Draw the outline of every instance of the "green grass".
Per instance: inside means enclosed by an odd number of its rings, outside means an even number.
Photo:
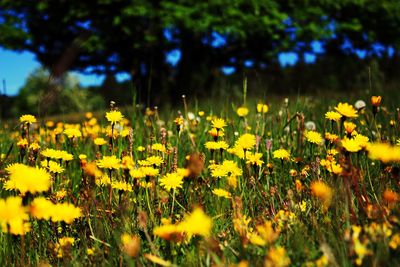
[[[48,120],[79,123],[83,130],[84,114],[71,114],[48,118],[40,118],[36,128],[30,133],[32,139],[37,136],[42,149],[55,148],[67,151],[75,156],[67,166],[64,162],[65,172],[55,177],[54,189],[68,191],[64,200],[82,208],[83,216],[69,225],[30,218],[31,230],[23,237],[0,232],[0,265],[38,265],[44,263],[63,266],[117,266],[146,266],[153,265],[144,254],[154,254],[174,265],[183,266],[226,266],[246,260],[251,266],[261,266],[267,258],[273,256],[272,248],[284,247],[292,266],[317,266],[316,262],[324,254],[330,266],[355,266],[358,251],[354,249],[356,240],[364,244],[368,252],[362,262],[366,266],[399,265],[398,250],[390,248],[389,243],[399,231],[399,202],[389,205],[382,199],[383,190],[390,189],[399,193],[399,181],[387,167],[397,168],[397,163],[386,165],[370,160],[364,151],[348,154],[337,144],[331,146],[338,149],[337,162],[345,169],[346,174],[334,175],[318,164],[327,157],[328,145],[312,145],[304,139],[304,122],[313,121],[319,133],[332,132],[342,136],[337,125],[332,126],[323,116],[340,102],[354,103],[358,98],[366,100],[367,107],[353,122],[357,124],[357,132],[369,137],[370,141],[377,141],[368,94],[346,96],[326,93],[312,96],[293,96],[285,106],[284,97],[276,96],[265,98],[254,96],[245,97],[250,114],[240,119],[234,111],[243,104],[243,94],[233,98],[226,97],[219,100],[194,101],[187,95],[188,105],[179,107],[161,106],[153,116],[147,116],[142,108],[134,106],[121,109],[133,130],[133,159],[136,163],[153,154],[162,155],[165,163],[158,168],[161,175],[146,179],[154,182],[155,188],[148,189],[138,186],[138,182],[121,169],[113,172],[114,179],[134,185],[132,192],[113,191],[112,212],[109,211],[109,186],[88,186],[83,183],[84,175],[80,166],[79,155],[86,154],[88,163],[110,154],[120,157],[129,152],[129,139],[120,137],[115,139],[113,151],[106,146],[100,150],[93,143],[93,137],[84,135],[73,142],[58,141],[48,138],[51,130],[39,132],[39,127],[45,130],[44,122]],[[207,132],[212,128],[207,116],[216,116],[228,120],[223,139],[232,147],[240,136],[247,132],[260,137],[259,145],[251,150],[261,152],[264,163],[261,167],[247,165],[246,161],[225,151],[212,153],[205,148],[204,143],[213,139]],[[181,243],[164,240],[153,234],[153,229],[161,224],[161,218],[169,218],[176,224],[199,205],[214,223],[209,237],[196,236]],[[185,168],[188,164],[186,157],[193,153],[204,153],[206,164],[198,176],[184,179],[183,187],[177,190],[173,202],[173,193],[165,191],[157,181],[172,170],[176,159],[177,167]],[[383,105],[376,118],[380,135],[394,143],[399,137],[396,103],[397,94],[383,94]],[[18,148],[19,128],[16,120],[3,125],[0,135],[0,153],[5,154],[13,143],[12,153],[2,162],[0,187],[9,178],[4,169],[8,164],[20,161]],[[234,160],[243,171],[236,189],[229,185],[227,178],[213,178],[209,168],[211,159],[220,164],[225,160]],[[279,238],[264,246],[252,244],[249,238],[264,221],[271,221],[274,229],[279,232]],[[323,180],[333,191],[333,199],[326,211],[320,200],[311,194],[310,185],[314,180]],[[137,236],[142,240],[137,258],[130,258],[124,251],[120,236],[125,233]],[[65,249],[63,258],[57,258],[54,248],[59,239],[65,236],[76,238],[74,245]],[[139,146],[146,147],[157,142],[166,142],[167,153],[136,151]],[[234,220],[245,216],[251,218],[246,233],[241,235],[234,226]],[[273,158],[273,151],[281,147],[290,151],[293,160],[283,161]],[[178,134],[174,121],[179,109],[187,124]],[[385,237],[376,230],[367,231],[373,224],[389,226],[391,233]],[[211,191],[216,188],[223,188],[231,193],[232,199],[219,198]],[[271,107],[267,114],[256,114],[256,104],[262,100]],[[102,128],[108,125],[103,113],[95,113]],[[0,194],[2,199],[19,193],[1,189]],[[354,238],[354,224],[364,228],[359,237]],[[40,165],[40,156],[35,160],[22,159],[25,164]],[[296,191],[295,179],[301,181],[304,190]],[[266,140],[272,140],[272,148],[267,150]],[[161,134],[163,128],[170,134],[164,139]],[[94,256],[87,255],[87,248],[94,249]],[[54,198],[54,194],[47,192],[40,195]],[[299,206],[305,200],[306,208],[303,212]],[[97,135],[109,140],[100,129]],[[389,121],[394,119],[397,125],[391,128]],[[189,120],[192,112],[199,121]],[[204,116],[199,118],[198,111],[206,111]],[[290,170],[295,170],[297,175],[289,176]],[[308,167],[307,175],[300,174]],[[286,215],[279,218],[279,211]],[[171,215],[172,202],[175,210]]]

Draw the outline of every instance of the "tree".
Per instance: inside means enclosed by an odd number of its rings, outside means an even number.
[[[277,54],[283,51],[293,51],[301,55],[311,51],[311,41],[320,40],[328,53],[339,56],[355,52],[342,47],[345,42],[350,43],[352,48],[366,49],[372,57],[376,51],[375,47],[377,43],[386,49],[400,49],[400,36],[396,33],[400,23],[400,2],[392,0],[377,1],[357,0],[324,0],[304,1],[290,0],[286,1],[272,0],[249,1],[243,0],[218,0],[204,1],[182,0],[108,0],[90,1],[66,0],[56,1],[46,0],[40,1],[0,0],[0,45],[13,50],[28,50],[34,53],[43,65],[50,68],[53,76],[60,76],[67,70],[73,70],[110,75],[121,72],[130,73],[136,87],[140,90],[158,91],[168,86],[178,95],[189,89],[201,91],[209,89],[215,76],[219,75],[219,68],[227,65],[235,67],[239,73],[243,70],[246,61],[252,60],[252,69],[277,65]],[[179,49],[182,55],[179,65],[175,68],[165,63],[165,54],[172,49]],[[215,46],[214,41],[216,33],[224,38],[224,44]],[[167,29],[172,33],[170,38],[164,37]]]

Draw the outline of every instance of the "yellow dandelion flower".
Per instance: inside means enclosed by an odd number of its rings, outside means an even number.
[[[325,118],[332,121],[340,121],[340,120],[342,116],[340,113],[333,111],[329,111],[325,113]]]
[[[58,222],[63,221],[68,224],[70,224],[76,219],[81,217],[82,216],[82,212],[80,208],[76,207],[72,204],[68,203],[63,203],[59,204],[55,204],[53,211],[51,215],[51,220],[54,222]]]
[[[337,107],[335,107],[335,110],[343,116],[347,118],[354,118],[358,117],[357,110],[351,105],[347,103],[339,103]]]
[[[41,166],[41,167],[46,168],[49,172],[54,173],[61,173],[65,171],[65,169],[58,163],[54,161],[50,161],[44,160],[40,162]]]
[[[156,169],[152,167],[140,167],[139,170],[146,176],[153,177],[158,175],[159,173],[159,169]]]
[[[228,198],[228,199],[231,198],[231,194],[227,191],[223,189],[217,188],[212,191],[212,192],[219,197]]]
[[[49,220],[51,217],[53,213],[55,206],[55,204],[51,201],[43,197],[37,197],[31,202],[30,207],[30,214],[34,217],[38,219],[40,219]]]
[[[244,117],[248,115],[249,111],[247,107],[239,107],[236,111],[239,117]]]
[[[98,146],[101,146],[107,144],[107,141],[103,138],[95,138],[94,140],[94,144]]]
[[[354,153],[360,151],[362,148],[359,140],[353,139],[344,138],[341,142],[342,146],[346,149],[346,151]]]
[[[25,138],[21,139],[19,139],[21,140],[17,142],[17,146],[20,148],[26,148],[28,145],[28,140]]]
[[[192,212],[191,214],[187,215],[183,221],[177,226],[179,230],[184,232],[188,234],[189,237],[193,235],[198,235],[208,237],[211,233],[212,223],[212,219],[204,213],[204,211],[200,208],[195,208]]]
[[[152,145],[152,150],[162,152],[162,153],[166,152],[166,149],[164,145],[159,143],[156,143]]]
[[[114,181],[111,185],[113,189],[115,189],[123,191],[132,192],[132,186],[129,184],[128,183],[119,181],[119,182]]]
[[[82,136],[82,134],[79,129],[74,128],[64,129],[64,134],[67,135],[68,138],[77,138]]]
[[[36,152],[40,149],[40,145],[36,142],[34,142],[30,144],[29,148],[31,151],[35,151]]]
[[[263,154],[261,153],[255,153],[247,152],[246,155],[246,160],[247,158],[246,164],[256,165],[258,166],[262,166],[263,163],[264,165],[264,161],[262,159]]]
[[[120,167],[120,159],[119,159],[114,155],[110,156],[103,156],[103,158],[102,159],[97,161],[97,165],[99,168],[106,169],[110,169],[108,170],[115,169],[119,169]]]
[[[268,250],[266,258],[264,264],[265,267],[285,267],[290,265],[291,264],[291,260],[290,259],[287,255],[285,248],[280,246],[276,246],[278,247],[272,247]]]
[[[212,125],[213,128],[218,129],[218,130],[223,128],[227,125],[224,119],[220,118],[216,118],[211,121]]]
[[[285,149],[281,148],[276,150],[273,152],[273,157],[277,159],[286,160],[288,160],[290,157],[290,153]]]
[[[176,173],[168,173],[160,179],[160,185],[168,191],[169,191],[172,189],[182,188],[183,180],[183,176],[180,175]]]
[[[23,194],[27,193],[25,192],[35,193],[47,191],[50,187],[51,183],[51,176],[45,169],[32,167],[25,165],[19,165],[13,169],[11,173],[10,171],[10,176],[9,180],[4,183],[4,188],[8,190],[17,190]]]
[[[145,147],[141,146],[138,146],[137,149],[137,151],[141,152],[145,151]]]
[[[27,114],[28,115],[24,115],[20,116],[19,120],[20,120],[21,123],[28,124],[36,123],[37,121],[35,117],[35,116]]]
[[[267,104],[258,103],[256,109],[257,107],[257,112],[260,113],[267,113],[269,110],[269,108]]]
[[[236,145],[240,147],[245,150],[249,150],[253,148],[254,147],[256,143],[256,139],[255,135],[251,134],[243,134],[243,135],[239,137],[240,138],[236,141]]]
[[[106,119],[113,124],[120,122],[124,117],[121,112],[116,110],[113,110],[109,112],[106,112]]]
[[[323,139],[321,134],[315,131],[307,131],[305,134],[305,136],[308,142],[313,143],[319,145],[323,144]]]
[[[162,157],[158,156],[151,156],[146,159],[146,160],[149,164],[150,165],[160,166],[160,165],[165,162],[164,161]]]

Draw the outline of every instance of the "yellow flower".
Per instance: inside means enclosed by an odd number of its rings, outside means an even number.
[[[346,151],[354,153],[360,151],[362,148],[360,144],[359,140],[353,139],[344,138],[341,142],[342,146],[346,149]]]
[[[107,144],[107,141],[103,138],[98,138],[94,139],[94,144],[98,146],[101,146]]]
[[[121,239],[123,247],[123,251],[130,257],[134,258],[138,256],[140,250],[140,246],[141,242],[139,237],[135,235],[132,235],[125,233],[121,236]]]
[[[10,179],[4,183],[4,188],[8,190],[19,190],[23,195],[27,192],[34,193],[47,191],[50,187],[51,183],[51,176],[45,169],[32,167],[25,165],[20,165],[16,166],[10,173]]]
[[[156,143],[152,145],[152,150],[162,152],[162,153],[166,152],[166,149],[164,145],[159,143]]]
[[[215,138],[219,137],[223,137],[224,136],[224,132],[223,128],[219,129],[219,130],[216,128],[212,128],[212,129],[207,132],[211,135],[211,136]]]
[[[373,160],[379,160],[383,162],[384,163],[395,162],[399,162],[400,160],[400,147],[398,146],[392,146],[386,143],[374,143],[367,146],[368,156]]]
[[[335,110],[341,114],[343,116],[347,118],[353,118],[358,117],[357,110],[351,105],[347,103],[339,103],[337,107],[335,107]]]
[[[372,96],[371,98],[371,102],[372,106],[376,107],[380,106],[382,98],[381,96]]]
[[[113,181],[111,185],[113,189],[115,189],[123,191],[131,192],[132,190],[132,186],[129,184],[125,182],[120,182],[122,181],[117,182]]]
[[[247,164],[255,165],[260,166],[265,163],[264,162],[262,159],[263,154],[261,153],[255,153],[247,152],[246,157],[247,160],[246,163]]]
[[[75,239],[71,237],[63,237],[59,239],[57,244],[55,245],[54,250],[57,254],[57,258],[63,258],[64,256],[64,251],[66,251],[70,250],[73,245],[74,245]]]
[[[21,140],[17,142],[17,146],[20,148],[26,148],[28,146],[28,142],[26,138],[22,138],[24,139],[19,139]]]
[[[119,159],[114,155],[110,156],[103,156],[103,158],[102,159],[97,161],[97,166],[100,168],[112,170],[110,169],[119,169],[120,167],[120,159]]]
[[[36,123],[37,122],[36,118],[32,115],[22,115],[19,119],[21,123],[28,124]]]
[[[159,173],[159,169],[156,169],[152,167],[140,167],[140,171],[146,176],[153,177],[158,175]]]
[[[332,121],[339,121],[341,119],[342,115],[340,113],[333,111],[329,111],[325,113],[325,118]]]
[[[86,253],[88,256],[93,256],[95,252],[95,248],[87,248]]]
[[[157,156],[151,156],[146,159],[146,160],[149,164],[150,165],[160,166],[164,161],[162,158],[163,157]]]
[[[305,134],[305,136],[308,142],[313,143],[319,145],[323,144],[323,139],[320,133],[319,133],[315,131],[307,131]]]
[[[220,165],[212,165],[208,167],[211,169],[211,175],[214,177],[225,177],[229,175],[229,174],[233,176],[241,176],[242,174],[242,169],[237,166],[236,162],[229,160],[224,160],[224,162]]]
[[[324,207],[324,209],[326,209],[330,206],[332,199],[333,194],[333,190],[326,184],[322,181],[318,180],[311,182],[310,188],[313,195],[320,199]]]
[[[176,117],[174,121],[177,126],[179,126],[183,125],[184,121],[185,120],[181,117]]]
[[[231,198],[231,194],[227,191],[223,189],[215,188],[217,189],[215,189],[212,191],[213,193],[214,194],[218,196],[218,197]]]
[[[239,107],[236,112],[237,112],[238,116],[240,117],[244,117],[248,115],[249,111],[247,107]]]
[[[205,147],[210,150],[221,150],[219,149],[225,150],[229,147],[227,143],[224,141],[219,141],[217,142],[211,141],[205,143]]]
[[[60,173],[64,172],[65,169],[58,163],[54,161],[50,161],[44,160],[42,161],[41,162],[41,166],[45,168],[52,173]]]
[[[285,149],[281,148],[276,150],[273,152],[273,157],[279,159],[284,160],[288,160],[290,157],[290,153]]]
[[[68,138],[77,138],[82,136],[82,134],[79,129],[74,128],[71,128],[64,130],[64,134],[66,134]]]
[[[256,139],[255,135],[246,133],[248,134],[244,134],[241,136],[239,138],[236,142],[236,145],[240,147],[245,150],[249,150],[253,148],[254,147],[256,143]]]
[[[106,119],[113,124],[120,122],[124,117],[121,112],[116,110],[113,110],[109,112],[106,112]]]
[[[68,224],[70,224],[76,219],[82,216],[82,212],[80,208],[76,207],[72,204],[68,203],[63,203],[59,204],[56,204],[51,215],[51,218],[53,222],[58,222],[63,221]]]
[[[200,117],[204,116],[205,112],[203,111],[199,111],[198,114]]]
[[[170,191],[172,189],[182,188],[183,180],[184,177],[176,173],[167,173],[165,176],[160,179],[160,185],[166,189],[168,191]]]
[[[335,134],[332,134],[328,132],[326,132],[325,135],[325,139],[329,141],[329,142],[333,144],[334,143],[339,140],[339,136]]]
[[[343,124],[344,127],[347,135],[350,136],[351,136],[351,135],[356,128],[357,127],[355,123],[354,125],[354,123],[345,121]]]
[[[206,215],[202,209],[197,207],[192,212],[192,213],[185,217],[185,219],[178,225],[178,229],[188,234],[189,237],[193,235],[198,235],[207,237],[210,235],[212,226],[212,219],[208,216]]]
[[[34,142],[30,144],[29,149],[36,152],[40,149],[40,145],[36,142]]]
[[[140,170],[142,169],[135,169],[131,168],[129,172],[131,177],[137,179],[144,178],[146,175]]]
[[[285,248],[280,246],[276,246],[278,247],[272,247],[268,250],[266,258],[264,263],[264,267],[285,267],[290,265],[291,264],[291,260],[290,259],[287,255]]]
[[[9,197],[6,199],[0,199],[0,222],[3,232],[9,232],[15,235],[23,235],[30,230],[29,224],[26,222],[29,218],[26,208],[22,204],[22,198],[18,197]]]
[[[269,108],[267,104],[264,104],[260,103],[258,104],[257,105],[257,112],[260,113],[267,113],[269,110]]]
[[[137,151],[141,152],[145,151],[145,147],[141,146],[138,146],[137,149]]]
[[[38,219],[40,219],[49,220],[54,210],[55,204],[49,200],[48,200],[43,197],[37,197],[31,202],[30,207],[30,212],[32,216]]]
[[[221,129],[225,127],[226,125],[227,127],[227,125],[224,119],[220,118],[216,118],[211,121],[212,125],[213,128],[217,129]]]

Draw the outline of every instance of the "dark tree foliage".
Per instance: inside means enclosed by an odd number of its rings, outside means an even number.
[[[286,0],[216,0],[204,1],[182,0],[57,0],[26,1],[20,0],[0,0],[0,46],[17,51],[32,51],[42,64],[52,70],[52,74],[57,77],[70,70],[110,75],[122,72],[129,73],[136,86],[141,90],[157,92],[173,88],[173,92],[177,95],[189,91],[205,92],[220,73],[219,68],[227,65],[235,67],[238,73],[242,72],[246,60],[253,60],[252,68],[256,70],[266,66],[272,69],[277,65],[277,54],[283,51],[294,51],[300,55],[311,50],[310,44],[314,40],[321,40],[327,55],[337,57],[351,53],[342,47],[345,42],[350,43],[354,48],[365,49],[372,55],[373,47],[378,43],[385,49],[391,47],[397,51],[400,47],[400,36],[398,32],[400,25],[400,0]],[[165,54],[173,49],[180,49],[182,55],[178,65],[174,67],[166,63]],[[215,32],[225,38],[225,44],[218,46],[212,45]],[[170,38],[166,38],[164,33],[167,28],[171,34]]]

